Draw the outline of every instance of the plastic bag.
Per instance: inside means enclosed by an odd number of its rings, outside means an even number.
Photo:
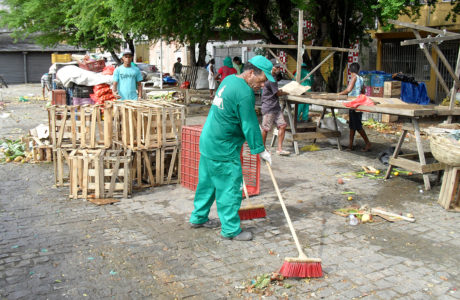
[[[374,106],[375,104],[370,98],[363,94],[360,94],[356,99],[350,102],[347,102],[343,103],[344,106],[352,108],[356,108],[361,105],[368,106]]]
[[[338,130],[341,134],[339,141],[342,146],[347,147],[349,146],[349,132],[350,132],[347,124],[343,122],[339,119],[337,119],[337,124]],[[334,121],[334,119],[330,117],[329,117],[322,119],[320,123],[320,128],[324,128],[332,130],[335,130]],[[337,145],[337,138],[328,138],[327,141],[332,145]]]

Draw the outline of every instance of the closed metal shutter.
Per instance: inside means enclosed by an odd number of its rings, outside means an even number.
[[[24,60],[22,52],[15,52],[11,53],[0,53],[0,73],[8,84],[20,83],[24,83]]]
[[[51,65],[51,52],[28,52],[26,56],[27,66],[27,79],[28,83],[40,83],[41,77],[44,73],[48,73],[49,69]]]

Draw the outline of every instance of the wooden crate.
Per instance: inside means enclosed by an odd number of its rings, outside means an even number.
[[[185,106],[164,101],[151,101],[141,100],[137,101],[128,100],[124,101],[118,101],[114,104],[113,115],[114,130],[113,139],[121,143],[125,148],[135,150],[148,150],[160,148],[163,146],[174,146],[180,144],[181,134],[181,129],[185,122]]]
[[[151,150],[138,150],[134,152],[133,158],[132,171],[131,169],[133,180],[134,180],[135,188],[147,188],[161,185],[161,153],[160,149],[153,149]]]
[[[164,185],[165,184],[176,184],[180,183],[180,146],[169,146],[161,148],[161,165],[160,184]]]
[[[399,81],[386,81],[385,80],[384,85],[383,97],[390,98],[400,98],[401,94],[401,82]]]
[[[181,132],[182,128],[185,124],[185,106],[173,103],[163,102],[159,103],[159,104],[163,105],[162,116],[162,135],[163,139],[162,142],[162,146],[175,146],[181,144]]]
[[[162,111],[160,106],[145,106],[139,101],[118,101],[114,104],[113,113],[113,120],[114,126],[113,139],[116,141],[121,143],[125,148],[133,150],[144,150],[153,149],[161,147],[161,115]]]
[[[101,148],[110,148],[112,141],[112,107],[109,103],[104,110],[104,116],[102,113],[103,105],[64,106],[51,106],[48,110],[50,133],[50,139],[51,143],[55,149],[60,148],[86,148],[90,149]]]
[[[386,123],[392,122],[396,122],[398,120],[398,116],[396,115],[385,114],[381,114],[381,122]]]
[[[51,162],[53,159],[53,152],[52,154],[53,149],[52,145],[49,145],[42,142],[38,137],[34,136],[28,136],[23,139],[24,144],[25,143],[32,154],[31,161],[32,163],[45,162]]]
[[[72,150],[64,148],[53,149],[53,162],[54,172],[55,184],[57,187],[68,186],[70,177],[69,166],[69,156]]]
[[[132,186],[130,169],[132,160],[130,149],[125,152],[121,150],[101,150],[103,149],[91,150],[82,149],[80,150],[73,150],[69,156],[70,180],[70,198],[76,199],[80,198],[85,199],[91,198],[100,199],[118,197],[126,198],[131,196]]]
[[[448,210],[451,209],[456,211],[460,211],[460,167],[447,166],[444,173],[440,194],[438,199],[438,203],[444,208]]]
[[[167,146],[159,149],[145,150],[138,150],[134,152],[133,162],[131,171],[135,186],[133,188],[145,188],[168,184],[180,183],[180,146]]]

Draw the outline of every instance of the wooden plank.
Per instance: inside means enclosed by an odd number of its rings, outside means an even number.
[[[457,40],[460,39],[460,35],[450,35],[452,36],[447,36],[431,37],[425,38],[417,37],[416,39],[410,40],[405,40],[400,43],[401,45],[402,46],[415,45],[423,43],[437,43],[445,41],[453,40]]]
[[[388,20],[387,22],[391,24],[392,24],[405,27],[432,33],[444,35],[454,36],[459,34],[451,32],[444,30],[436,29],[431,27],[423,26],[412,23],[399,21],[400,20]]]
[[[233,45],[228,45],[225,47],[232,48],[245,47],[256,48],[260,48],[291,49],[297,49],[297,45],[272,44],[235,44]],[[327,51],[349,52],[354,51],[353,49],[345,48],[332,47],[316,46],[302,46],[306,49],[314,50]]]
[[[96,136],[97,115],[97,108],[95,107],[93,107],[91,112],[90,123],[90,139],[89,144],[91,148],[95,148]]]
[[[71,125],[71,139],[72,147],[75,148],[77,147],[77,129],[76,118],[75,109],[71,109],[70,111]]]
[[[335,54],[335,51],[334,51],[330,53],[329,53],[327,57],[322,60],[318,65],[314,67],[314,69],[309,72],[304,78],[300,80],[300,83],[302,83],[306,80],[317,70],[331,57]],[[295,74],[299,74],[302,72],[298,72]],[[300,68],[296,69],[299,70],[300,70]]]
[[[440,204],[444,209],[448,209],[450,207],[446,204],[447,200],[446,202],[447,195],[448,185],[450,182],[450,177],[452,172],[452,168],[454,168],[450,166],[446,166],[443,177],[440,192],[438,199],[438,204]]]
[[[98,199],[96,198],[88,198],[87,200],[90,202],[99,206],[102,205],[103,205],[111,204],[116,203],[121,201],[119,199],[111,198]]]
[[[120,160],[119,158],[115,163],[115,165],[112,170],[110,170],[112,174],[111,177],[109,188],[107,195],[107,197],[113,197],[113,196],[115,185],[116,180],[119,174]],[[105,176],[105,171],[104,173],[104,178]]]
[[[89,158],[85,156],[82,158],[83,162],[83,174],[81,190],[82,190],[82,197],[86,199],[88,196],[88,190],[89,164]]]
[[[142,155],[144,156],[144,159],[147,172],[147,175],[149,179],[151,186],[154,186],[155,184],[155,179],[152,172],[152,168],[150,159],[148,153],[148,151],[143,151]]]
[[[266,49],[271,53],[271,55],[275,57],[278,63],[282,65],[285,71],[286,71],[290,78],[291,79],[295,77],[288,69],[286,64],[283,63],[279,57],[280,56],[278,56],[269,48]]]
[[[446,92],[448,95],[449,93],[449,89],[446,84],[444,79],[439,71],[437,64],[434,61],[431,55],[426,47],[423,47],[422,49],[427,59],[430,64],[432,69],[434,70],[436,75],[439,82]],[[413,29],[412,30],[417,39],[420,40],[421,38],[419,32]]]
[[[340,137],[341,133],[338,131],[331,131],[333,130],[327,131],[323,131],[324,129],[320,130],[322,131],[312,132],[304,132],[293,134],[293,139],[299,141],[303,140],[318,139],[323,139],[336,137]]]

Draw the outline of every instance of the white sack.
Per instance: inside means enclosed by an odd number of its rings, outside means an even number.
[[[101,73],[97,73],[90,71],[74,66],[66,66],[57,71],[57,79],[67,88],[71,82],[79,85],[90,86],[94,86],[100,84],[112,84],[113,75],[102,75]]]

